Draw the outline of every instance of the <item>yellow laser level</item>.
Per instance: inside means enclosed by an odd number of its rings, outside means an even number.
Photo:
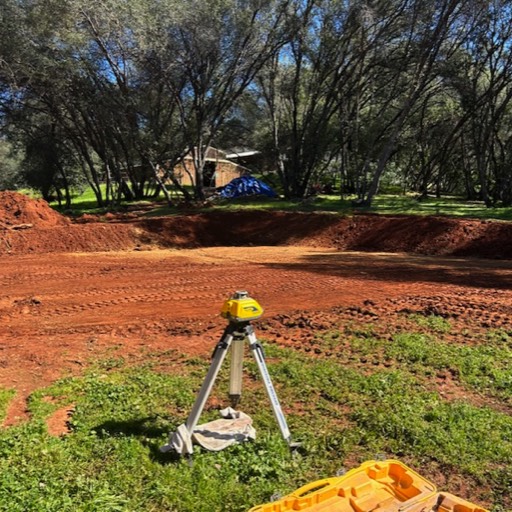
[[[231,298],[227,299],[224,303],[221,310],[221,316],[232,322],[238,323],[251,321],[261,317],[263,313],[263,309],[256,300],[250,297],[247,291],[236,291]]]

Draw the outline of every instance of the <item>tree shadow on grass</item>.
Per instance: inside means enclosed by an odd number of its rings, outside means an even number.
[[[97,433],[98,438],[105,439],[112,437],[132,437],[139,438],[141,444],[149,448],[150,452],[150,459],[161,464],[167,464],[179,461],[181,456],[173,452],[162,453],[159,449],[168,441],[164,438],[174,430],[172,422],[159,416],[155,415],[142,418],[138,418],[124,421],[107,421],[93,428]]]

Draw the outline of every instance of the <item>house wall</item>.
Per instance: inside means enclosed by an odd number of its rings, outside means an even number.
[[[232,162],[224,160],[215,161],[215,187],[219,187],[227,185],[230,181],[247,173],[247,169]],[[181,185],[188,186],[194,185],[195,181],[195,175],[194,166],[192,160],[185,158],[182,163],[178,164],[174,169],[174,174]],[[205,186],[209,186],[209,184],[205,184]]]
[[[194,167],[192,160],[188,159],[185,159],[174,168],[173,173],[176,178],[181,185],[185,186],[189,186],[194,185],[195,172]]]
[[[231,181],[236,178],[240,177],[248,172],[242,167],[230,162],[218,162],[216,166],[215,187],[221,187],[227,185]]]

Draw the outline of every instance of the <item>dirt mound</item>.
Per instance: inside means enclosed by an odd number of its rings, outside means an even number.
[[[46,201],[32,199],[25,195],[9,191],[2,191],[0,194],[0,229],[9,229],[25,227],[29,226],[46,227],[60,226],[69,224],[69,220],[51,208]]]
[[[99,218],[91,216],[92,224],[81,225],[73,223],[70,219],[53,210],[46,201],[33,199],[25,195],[10,191],[2,191],[0,195],[0,254],[55,253],[124,250],[136,248],[139,243],[137,228],[132,225],[102,222],[98,222]]]
[[[88,252],[121,251],[137,249],[140,245],[138,230],[130,225],[94,223],[95,224],[58,226],[51,228],[41,228],[33,227],[29,229],[0,230],[0,254],[27,254]]]

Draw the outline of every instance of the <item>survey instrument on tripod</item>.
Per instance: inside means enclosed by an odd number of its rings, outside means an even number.
[[[230,298],[225,301],[221,309],[221,315],[228,320],[228,324],[214,350],[210,367],[186,422],[178,427],[177,431],[170,435],[168,444],[163,447],[162,451],[174,451],[180,455],[193,453],[192,443],[194,432],[222,365],[229,351],[231,351],[231,361],[229,394],[233,405],[239,402],[242,391],[242,382],[244,345],[247,340],[250,349],[256,362],[266,390],[283,439],[292,447],[290,432],[266,364],[263,349],[257,338],[251,322],[262,316],[263,310],[259,303],[245,291],[236,291]]]

